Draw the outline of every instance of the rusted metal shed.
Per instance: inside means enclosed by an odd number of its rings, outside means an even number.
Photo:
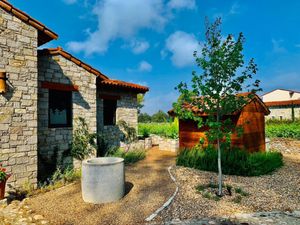
[[[253,95],[243,107],[239,110],[227,116],[231,118],[235,126],[240,126],[243,128],[243,132],[241,136],[236,135],[238,134],[233,134],[231,138],[232,142],[232,146],[235,146],[240,148],[245,149],[249,152],[265,151],[265,116],[270,113],[269,109],[257,95]],[[200,143],[199,142],[200,138],[204,138],[205,141],[206,137],[205,133],[209,128],[204,126],[199,129],[196,122],[191,120],[183,120],[179,119],[179,142],[180,148],[191,148]],[[200,116],[204,119],[207,115],[199,113],[201,110],[193,108],[193,112]],[[170,110],[169,113],[172,116],[176,116],[173,110]],[[203,144],[207,144],[207,140],[206,142]]]

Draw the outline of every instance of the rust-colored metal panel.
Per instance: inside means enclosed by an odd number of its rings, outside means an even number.
[[[242,126],[243,130],[243,134],[239,137],[235,132],[232,136],[232,146],[237,146],[237,147],[245,149],[250,152],[265,151],[265,117],[264,119],[265,109],[256,101],[252,101],[247,105],[246,105],[240,113],[230,116],[233,122],[238,126]],[[190,148],[200,143],[199,142],[200,138],[205,138],[205,146],[207,143],[205,132],[209,129],[206,127],[199,129],[196,122],[189,120],[184,121],[180,119],[179,124],[179,136],[180,148]]]

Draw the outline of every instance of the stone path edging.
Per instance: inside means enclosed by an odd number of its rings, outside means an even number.
[[[159,213],[165,209],[170,205],[177,194],[179,190],[179,188],[176,182],[176,180],[174,176],[172,175],[171,170],[172,166],[171,166],[169,167],[168,168],[168,172],[170,176],[170,177],[176,185],[176,189],[172,196],[159,208],[152,214],[144,220],[148,222],[149,222],[153,220]]]

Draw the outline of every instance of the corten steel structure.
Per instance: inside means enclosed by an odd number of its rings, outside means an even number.
[[[230,118],[236,126],[241,126],[243,129],[243,134],[239,137],[236,133],[231,136],[232,145],[246,150],[250,152],[265,151],[265,116],[269,114],[270,112],[265,104],[261,100],[256,94],[239,110],[225,117]],[[205,133],[208,129],[208,127],[204,126],[202,128],[198,128],[197,123],[191,120],[183,120],[179,119],[179,140],[181,149],[186,148],[191,148],[198,144],[201,138],[204,138],[205,142],[204,145],[207,145],[207,142]],[[207,116],[200,110],[195,108],[191,108],[193,112],[203,118],[204,121]],[[173,110],[170,110],[169,113],[172,116],[176,116]]]

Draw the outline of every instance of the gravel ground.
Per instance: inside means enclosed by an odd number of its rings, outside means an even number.
[[[287,139],[281,138],[273,138],[275,139],[271,139],[270,144],[270,148],[272,149],[276,149],[276,150],[286,154],[300,154],[300,140]]]
[[[176,187],[174,183],[170,178],[167,169],[169,165],[174,165],[175,154],[153,149],[148,152],[146,159],[132,166],[126,167],[126,176],[127,186],[128,194],[122,199],[116,203],[112,203],[96,205],[84,203],[81,196],[80,182],[60,189],[36,196],[36,197],[29,199],[28,203],[33,212],[44,216],[52,224],[58,225],[62,224],[67,225],[90,225],[107,224],[111,225],[116,224],[143,224],[145,219],[164,203],[173,193]]]
[[[229,217],[234,214],[255,212],[262,211],[291,211],[300,209],[300,154],[284,154],[285,165],[274,174],[257,177],[224,176],[224,182],[235,187],[240,187],[251,195],[243,197],[241,203],[235,203],[225,197],[219,201],[209,200],[196,192],[195,186],[209,183],[211,177],[216,178],[216,173],[202,171],[181,167],[173,167],[172,174],[176,177],[179,188],[179,192],[171,206],[160,215],[155,221],[160,222],[171,221],[175,219],[183,220],[190,219],[196,219],[206,217],[214,218]]]

